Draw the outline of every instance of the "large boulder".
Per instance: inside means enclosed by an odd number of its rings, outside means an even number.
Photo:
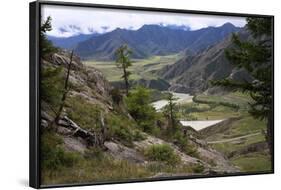
[[[57,53],[55,53],[51,55],[47,58],[48,61],[54,63],[52,64],[58,65],[67,66],[70,62],[71,53],[69,52],[61,51]],[[79,57],[74,54],[72,58],[72,69],[76,70],[82,68],[83,66],[82,62],[81,62]]]

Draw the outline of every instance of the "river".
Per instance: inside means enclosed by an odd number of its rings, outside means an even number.
[[[181,120],[180,123],[184,126],[189,126],[198,131],[213,125],[219,123],[223,121],[224,120],[197,120],[191,121]],[[178,104],[192,102],[192,98],[194,97],[188,94],[182,93],[169,92],[172,93],[175,98],[178,98],[174,102]],[[167,100],[159,100],[152,103],[153,106],[158,112],[169,103],[168,102]]]
[[[178,99],[173,102],[177,103],[183,103],[192,102],[192,98],[194,97],[188,94],[182,93],[169,92],[172,93],[175,98],[176,98]],[[159,111],[168,104],[168,101],[166,100],[159,100],[152,103],[152,104],[154,108],[158,111]]]

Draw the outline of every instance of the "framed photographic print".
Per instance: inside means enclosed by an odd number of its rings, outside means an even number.
[[[274,133],[273,129],[274,113],[273,101],[274,57],[274,17],[269,15],[261,15],[135,7],[73,3],[40,1],[30,3],[30,186],[36,188],[153,181],[260,174],[274,173]]]

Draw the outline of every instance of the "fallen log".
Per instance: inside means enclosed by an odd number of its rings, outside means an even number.
[[[82,128],[76,124],[76,123],[66,116],[64,116],[58,121],[58,125],[60,125],[67,128],[71,129],[73,131],[72,135],[75,136],[80,137],[87,141],[88,145],[91,146],[95,146],[104,147],[104,141],[102,135],[102,134],[93,131],[89,131]]]

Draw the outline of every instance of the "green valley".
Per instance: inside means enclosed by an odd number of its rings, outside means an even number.
[[[133,59],[132,61],[132,65],[129,69],[130,73],[132,71],[131,80],[146,79],[154,79],[157,77],[152,73],[162,68],[167,65],[169,65],[175,63],[178,59],[182,58],[180,54],[171,54],[173,55],[159,56],[153,56],[149,58],[145,59]],[[88,61],[83,61],[84,64],[88,66],[93,67],[101,71],[106,77],[110,82],[119,81],[123,80],[121,78],[122,73],[120,71],[116,66],[116,65],[115,61],[104,61],[86,60]]]

